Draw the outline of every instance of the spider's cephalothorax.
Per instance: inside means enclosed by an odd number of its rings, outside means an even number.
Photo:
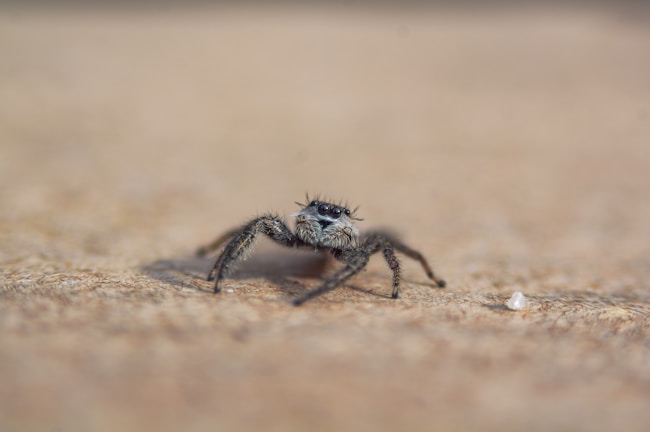
[[[330,254],[346,265],[324,281],[321,286],[294,300],[294,305],[299,305],[312,298],[335,288],[365,268],[372,254],[381,251],[393,274],[393,285],[392,297],[397,298],[399,293],[400,277],[400,265],[394,251],[400,252],[420,262],[428,277],[440,287],[444,287],[447,283],[435,275],[427,261],[421,253],[407,246],[391,234],[381,231],[371,231],[362,236],[352,222],[359,219],[346,206],[315,200],[307,200],[306,204],[298,203],[302,209],[293,215],[296,219],[295,235],[279,216],[268,214],[255,218],[243,226],[229,231],[198,251],[201,256],[220,247],[223,243],[227,242],[208,277],[208,281],[215,280],[214,293],[220,292],[222,281],[226,278],[234,264],[243,258],[250,249],[256,236],[261,233],[269,237],[276,242],[287,247],[310,247]]]
[[[356,247],[358,243],[359,233],[358,229],[353,225],[353,217],[350,210],[342,206],[314,200],[305,205],[300,204],[303,208],[293,215],[296,219],[296,235],[299,241],[307,245],[314,246],[315,248],[334,249],[347,249]]]

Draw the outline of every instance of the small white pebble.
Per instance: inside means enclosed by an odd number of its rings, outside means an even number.
[[[228,288],[227,290],[226,288],[226,292],[229,293],[234,293],[234,290],[232,288]]]
[[[507,307],[511,310],[520,310],[526,307],[527,305],[527,300],[524,295],[520,292],[516,291],[511,297],[508,301],[507,303]]]

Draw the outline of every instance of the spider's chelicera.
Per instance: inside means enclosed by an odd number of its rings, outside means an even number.
[[[371,231],[361,235],[354,225],[354,221],[362,220],[355,217],[355,212],[342,205],[307,198],[306,203],[297,203],[302,209],[294,214],[296,225],[295,234],[279,216],[272,214],[266,214],[255,218],[241,227],[229,231],[198,251],[200,257],[226,244],[208,276],[208,281],[215,281],[214,292],[219,294],[223,282],[230,272],[234,264],[243,259],[250,250],[258,234],[264,234],[280,245],[288,247],[309,247],[329,254],[346,265],[332,274],[317,288],[293,300],[294,305],[300,305],[306,301],[334,289],[364,269],[371,255],[381,251],[393,274],[392,298],[398,298],[400,283],[400,265],[394,251],[397,251],[420,262],[428,277],[440,287],[444,287],[447,283],[435,275],[430,265],[422,254],[406,245],[390,233],[382,231]]]

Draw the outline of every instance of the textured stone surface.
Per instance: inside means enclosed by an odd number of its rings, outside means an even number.
[[[595,10],[462,12],[434,11],[401,12],[282,10],[262,11],[223,9],[165,13],[3,11],[0,22],[0,430],[115,431],[166,430],[611,430],[642,431],[650,422],[650,199],[650,66],[647,15]],[[309,252],[286,251],[264,242],[216,297],[204,280],[213,260],[193,258],[193,250],[226,229],[268,209],[288,216],[307,190],[359,204],[360,228],[391,226],[431,259],[449,287],[434,289],[417,265],[405,260],[403,295],[390,300],[390,275],[380,257],[346,286],[295,309],[288,300],[320,283],[319,274],[332,268]],[[510,311],[504,305],[515,290],[529,299],[524,311]]]

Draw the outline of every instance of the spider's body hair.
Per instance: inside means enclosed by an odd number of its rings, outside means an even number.
[[[310,205],[304,207],[298,212],[293,214],[296,222],[296,228],[295,232],[298,239],[307,246],[312,246],[316,249],[332,249],[343,250],[358,247],[359,231],[354,225],[351,217],[345,214],[345,208],[339,209],[343,210],[339,216],[330,215],[331,212],[320,212],[317,206]],[[332,209],[338,207],[332,204],[322,203]]]
[[[293,215],[296,220],[296,229],[294,234],[280,217],[271,213],[257,217],[240,227],[229,231],[198,251],[199,255],[204,255],[226,244],[208,277],[208,281],[215,280],[214,293],[221,292],[221,284],[230,272],[233,265],[245,258],[250,252],[256,237],[260,232],[279,244],[288,247],[297,247],[306,246],[322,252],[328,252],[345,266],[336,272],[319,287],[294,300],[294,305],[299,305],[312,298],[335,288],[365,268],[371,255],[381,251],[393,275],[393,285],[392,298],[398,298],[401,277],[400,264],[395,254],[395,250],[420,262],[428,277],[440,287],[446,286],[445,281],[437,277],[422,254],[404,244],[393,235],[385,231],[374,231],[361,236],[353,221],[363,220],[355,216],[356,209],[352,211],[344,205],[307,199],[306,204],[298,203],[302,209]]]

